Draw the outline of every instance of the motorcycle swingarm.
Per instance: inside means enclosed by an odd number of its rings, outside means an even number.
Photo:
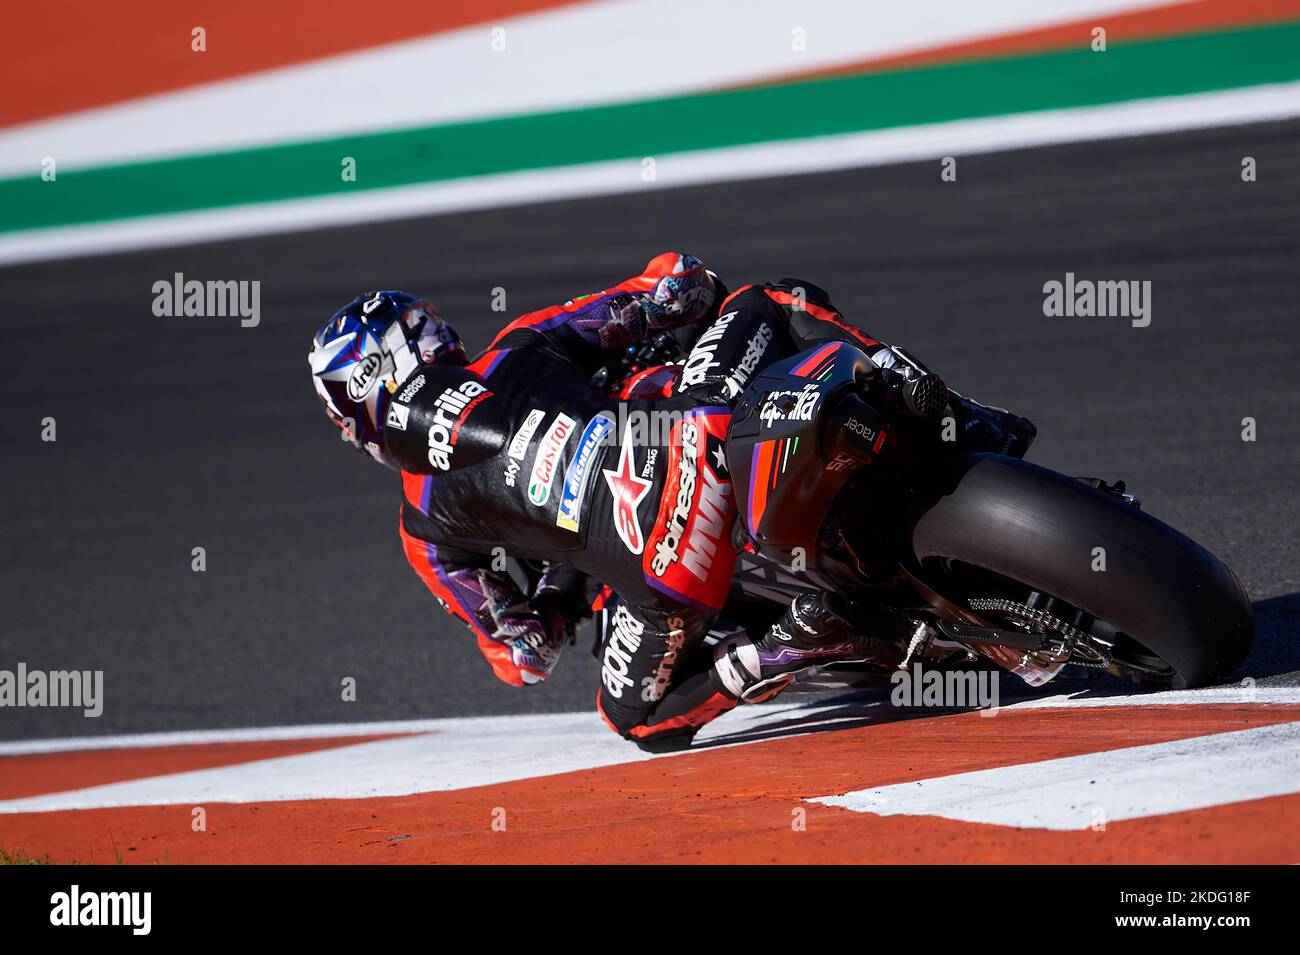
[[[954,622],[946,620],[937,620],[934,625],[949,639],[961,643],[977,643],[1005,647],[1025,651],[1039,650],[1042,643],[1041,636],[1023,631],[1011,631]]]

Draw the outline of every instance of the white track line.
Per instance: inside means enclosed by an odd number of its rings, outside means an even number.
[[[787,175],[816,173],[1072,142],[1171,132],[1186,129],[1300,117],[1300,81],[1227,91],[1064,110],[1054,110],[719,149],[677,153],[656,157],[656,180],[643,182],[640,158],[354,192],[350,194],[0,234],[0,265],[161,247],[535,203]]]
[[[1057,830],[1081,830],[1105,823],[1192,810],[1300,792],[1300,721],[1182,740],[953,775],[809,800],[862,813],[935,816],[972,823]]]
[[[0,743],[0,757],[134,747],[177,746],[409,733],[398,739],[346,744],[323,751],[252,760],[228,766],[142,778],[0,802],[0,813],[149,805],[379,797],[468,788],[643,760],[653,758],[611,733],[592,712],[215,730]],[[852,700],[830,694],[809,703],[745,706],[703,728],[699,740],[738,745],[779,733],[807,732],[840,723],[853,725],[878,712],[894,712],[886,692],[856,695]],[[1267,703],[1300,704],[1300,689],[1257,690],[1226,688],[1209,690],[1081,700],[1059,697],[1032,702],[1028,705],[1064,709],[1098,706],[1146,706],[1162,699],[1165,705]]]
[[[142,778],[0,802],[0,813],[154,805],[383,797],[467,788],[672,756],[651,756],[611,732],[592,711],[587,713],[512,716],[146,735],[84,740],[60,740],[3,744],[0,756],[75,750],[280,739],[301,739],[397,732],[417,734],[396,739],[349,744],[311,753],[258,759],[227,766]],[[823,708],[770,706],[743,707],[704,729],[702,740],[779,724],[793,711],[805,721]]]
[[[1111,707],[1256,704],[1261,705],[1300,705],[1300,686],[1261,686],[1248,684],[1190,690],[1090,696],[1083,696],[1084,691],[1067,694],[1039,697],[1002,704],[1001,709],[1058,709]]]
[[[567,728],[574,719],[598,725],[598,718],[591,712],[572,713],[492,716],[196,730],[40,739],[0,742],[0,757],[119,748],[141,748],[247,742],[357,737],[375,735],[456,732],[472,728],[518,732],[523,724],[547,731],[551,724]],[[1081,696],[1082,691],[1004,703],[1000,709],[1071,709],[1078,708],[1213,705],[1300,705],[1300,687],[1233,686],[1192,690],[1100,696]],[[829,692],[816,698],[743,707],[702,731],[701,740],[760,727],[793,713],[809,717],[821,711],[842,711],[841,698]],[[855,697],[855,706],[873,709],[888,705],[890,689],[881,689],[876,700],[864,693]]]
[[[601,726],[593,713],[553,717],[457,721],[439,732],[345,746],[296,755],[262,759],[222,767],[150,777],[0,802],[0,813],[154,805],[262,802],[307,799],[341,799],[395,796],[459,789],[637,761],[649,756]]]

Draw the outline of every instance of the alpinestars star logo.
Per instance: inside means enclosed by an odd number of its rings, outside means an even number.
[[[624,429],[617,470],[603,469],[602,473],[611,490],[614,526],[619,537],[632,554],[642,554],[644,547],[644,538],[639,522],[638,509],[641,502],[649,492],[653,482],[637,475],[631,441],[631,424]]]

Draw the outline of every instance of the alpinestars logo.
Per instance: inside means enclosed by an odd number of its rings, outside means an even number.
[[[740,394],[754,372],[773,337],[773,329],[764,322],[749,342],[744,355],[735,368],[727,375],[725,382],[729,396],[734,397]]]
[[[709,373],[721,365],[714,358],[717,347],[727,327],[738,313],[733,311],[719,317],[698,340],[687,359],[682,371],[678,388],[696,386],[704,383]]]
[[[662,699],[672,678],[672,673],[685,642],[685,632],[678,626],[668,632],[666,639],[666,650],[654,675],[643,678],[641,698],[645,702],[655,702]]]
[[[635,618],[621,603],[616,609],[611,625],[611,633],[605,645],[602,662],[602,681],[606,690],[616,699],[621,699],[625,688],[633,685],[633,681],[628,675],[633,657],[640,647],[645,628],[643,623]]]
[[[561,413],[554,418],[540,442],[534,458],[528,491],[529,501],[536,506],[542,506],[549,500],[551,489],[562,451],[576,425],[575,420]]]
[[[718,544],[725,532],[725,520],[729,504],[730,483],[721,480],[710,466],[699,467],[699,430],[690,420],[681,425],[681,444],[680,475],[675,505],[667,523],[664,536],[657,542],[651,566],[656,576],[663,577],[674,562],[680,561],[691,574],[701,581],[707,581],[709,567],[715,556]],[[697,482],[700,486],[699,498],[696,502]]]
[[[492,394],[484,385],[474,381],[467,381],[454,388],[447,388],[434,403],[434,417],[428,431],[428,459],[431,465],[445,471],[451,469],[451,457],[464,421],[474,406]]]
[[[639,522],[638,509],[641,502],[649,492],[653,482],[636,475],[631,436],[631,423],[624,429],[617,470],[603,469],[602,473],[611,490],[614,527],[620,539],[632,554],[641,554],[644,549],[644,539]]]

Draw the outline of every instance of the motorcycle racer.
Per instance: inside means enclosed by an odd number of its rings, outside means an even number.
[[[771,697],[800,669],[826,660],[889,658],[901,636],[890,620],[850,622],[832,594],[802,594],[758,640],[741,633],[714,649],[703,639],[726,599],[736,558],[732,531],[737,511],[724,449],[732,403],[755,374],[770,362],[823,342],[845,342],[865,352],[878,366],[905,379],[925,372],[915,359],[850,327],[821,288],[791,279],[744,287],[727,298],[720,280],[693,257],[669,251],[653,258],[642,273],[603,291],[523,316],[506,327],[474,362],[467,362],[458,339],[429,303],[392,291],[359,297],[330,319],[316,336],[309,361],[328,414],[363,451],[402,472],[401,538],[408,561],[442,605],[469,626],[498,678],[515,686],[543,682],[553,669],[575,611],[578,575],[585,574],[614,590],[596,707],[613,730],[649,749],[680,748],[703,725],[740,702]],[[684,364],[670,396],[614,402],[591,384],[592,373],[615,353],[649,333],[708,322]],[[1035,432],[1025,420],[957,398],[952,407],[970,446],[1022,453]],[[507,569],[510,554],[548,562],[548,572],[527,592]]]

